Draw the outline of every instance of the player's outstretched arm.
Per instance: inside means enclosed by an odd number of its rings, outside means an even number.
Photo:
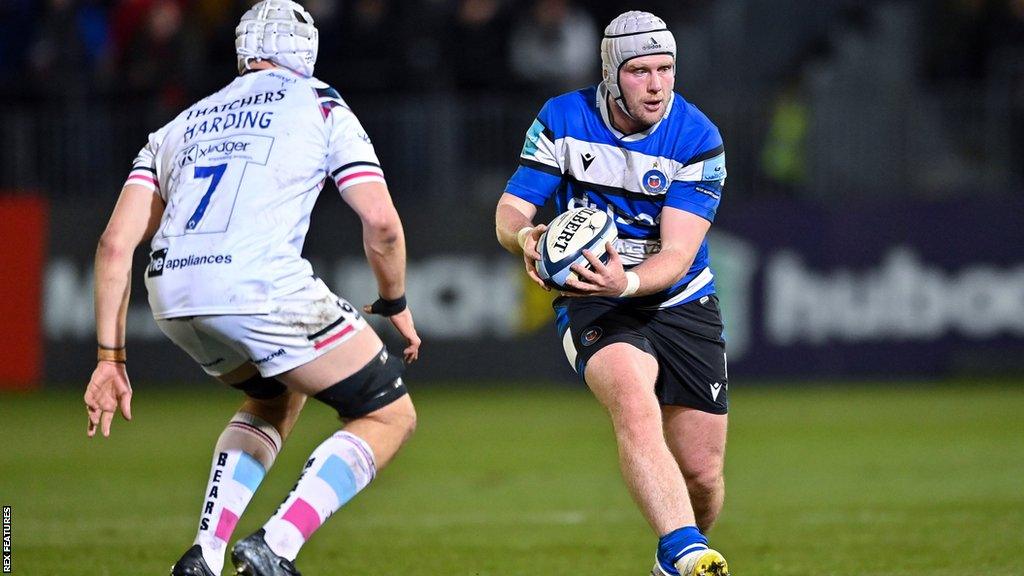
[[[532,220],[537,211],[537,206],[512,194],[506,192],[502,195],[496,208],[495,221],[497,239],[502,246],[511,253],[523,255],[525,268],[528,275],[533,281],[546,290],[551,290],[536,273],[535,262],[541,259],[536,247],[541,234],[547,229],[545,224],[534,226]]]
[[[132,391],[125,368],[125,326],[130,293],[130,279],[134,249],[145,239],[153,235],[159,224],[164,208],[162,199],[150,189],[143,186],[131,184],[124,187],[97,248],[95,260],[95,287],[94,291],[98,353],[97,365],[90,379],[84,397],[89,419],[87,433],[91,438],[99,427],[104,436],[108,436],[115,411],[119,408],[124,418],[131,420],[130,404]]]
[[[362,222],[364,250],[369,264],[376,277],[380,299],[373,304],[364,307],[364,312],[381,314],[388,317],[400,334],[406,339],[407,345],[403,352],[407,364],[417,360],[421,342],[414,325],[412,314],[405,303],[405,286],[406,252],[403,226],[386,186],[379,182],[367,182],[346,187],[341,196],[357,214]]]

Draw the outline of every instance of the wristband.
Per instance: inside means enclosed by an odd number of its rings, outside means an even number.
[[[530,233],[532,232],[533,228],[532,226],[527,226],[522,228],[518,231],[516,236],[518,244],[522,250],[525,250],[525,246],[526,240]]]
[[[115,348],[109,348],[98,344],[97,349],[97,361],[104,361],[120,363],[126,363],[126,351],[125,347]]]
[[[626,271],[625,273],[627,284],[619,297],[628,297],[636,293],[640,285],[640,279],[638,273],[631,271]]]
[[[375,302],[371,304],[370,309],[372,313],[387,317],[395,315],[404,311],[407,307],[407,302],[405,294],[394,300],[389,300],[379,297]]]

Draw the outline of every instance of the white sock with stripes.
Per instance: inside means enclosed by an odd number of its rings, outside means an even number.
[[[251,414],[239,411],[233,417],[219,438],[215,448],[210,476],[206,489],[199,527],[194,543],[202,547],[204,559],[215,574],[220,574],[224,566],[226,546],[239,519],[279,452],[282,442],[279,432],[269,423]]]
[[[302,546],[323,522],[370,483],[376,472],[375,458],[369,446],[360,438],[348,432],[339,431],[326,440],[314,450],[306,464],[296,486],[271,519],[264,525],[266,542],[275,553],[290,560],[294,560]]]

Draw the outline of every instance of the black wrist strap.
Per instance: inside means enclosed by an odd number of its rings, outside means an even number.
[[[395,315],[405,310],[407,306],[406,296],[404,294],[398,298],[393,300],[389,300],[379,297],[370,307],[372,313],[387,317]]]

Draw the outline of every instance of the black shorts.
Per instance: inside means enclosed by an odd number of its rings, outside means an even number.
[[[661,404],[690,407],[713,414],[726,414],[728,410],[727,387],[728,383],[723,325],[717,296],[711,295],[680,305],[662,310],[637,309],[615,298],[575,298],[559,297],[553,302],[566,354],[582,378],[585,373],[586,362],[599,350],[612,343],[625,342],[656,357],[659,367],[655,392]]]

